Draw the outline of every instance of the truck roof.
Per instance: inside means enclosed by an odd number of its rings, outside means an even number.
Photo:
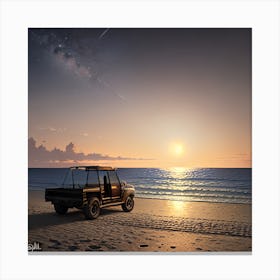
[[[76,169],[89,171],[91,170],[95,171],[99,170],[106,171],[115,170],[117,169],[112,167],[106,166],[72,166],[74,167],[70,167],[70,169]]]

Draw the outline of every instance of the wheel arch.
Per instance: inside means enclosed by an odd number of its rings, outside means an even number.
[[[131,189],[126,189],[128,190],[125,190],[123,194],[122,201],[124,202],[128,196],[131,196],[133,199],[135,196],[135,191]]]

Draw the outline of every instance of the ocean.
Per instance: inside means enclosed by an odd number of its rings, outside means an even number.
[[[229,203],[251,203],[252,197],[252,172],[251,168],[193,168],[189,169],[183,168],[171,168],[167,169],[153,168],[119,168],[117,171],[120,179],[135,186],[136,192],[136,197],[188,201],[216,202]],[[29,190],[41,190],[50,187],[61,187],[68,168],[29,168],[28,173],[28,186]]]

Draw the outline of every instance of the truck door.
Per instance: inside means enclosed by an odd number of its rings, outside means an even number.
[[[121,188],[120,183],[115,171],[108,171],[109,178],[111,187],[111,190],[112,198],[119,198],[121,194]]]

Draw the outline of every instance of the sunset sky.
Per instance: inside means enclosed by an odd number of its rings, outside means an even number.
[[[92,29],[29,29],[28,61],[29,121],[29,167],[64,167],[77,164],[92,165],[108,165],[119,167],[251,167],[251,29],[138,29],[94,28]]]

